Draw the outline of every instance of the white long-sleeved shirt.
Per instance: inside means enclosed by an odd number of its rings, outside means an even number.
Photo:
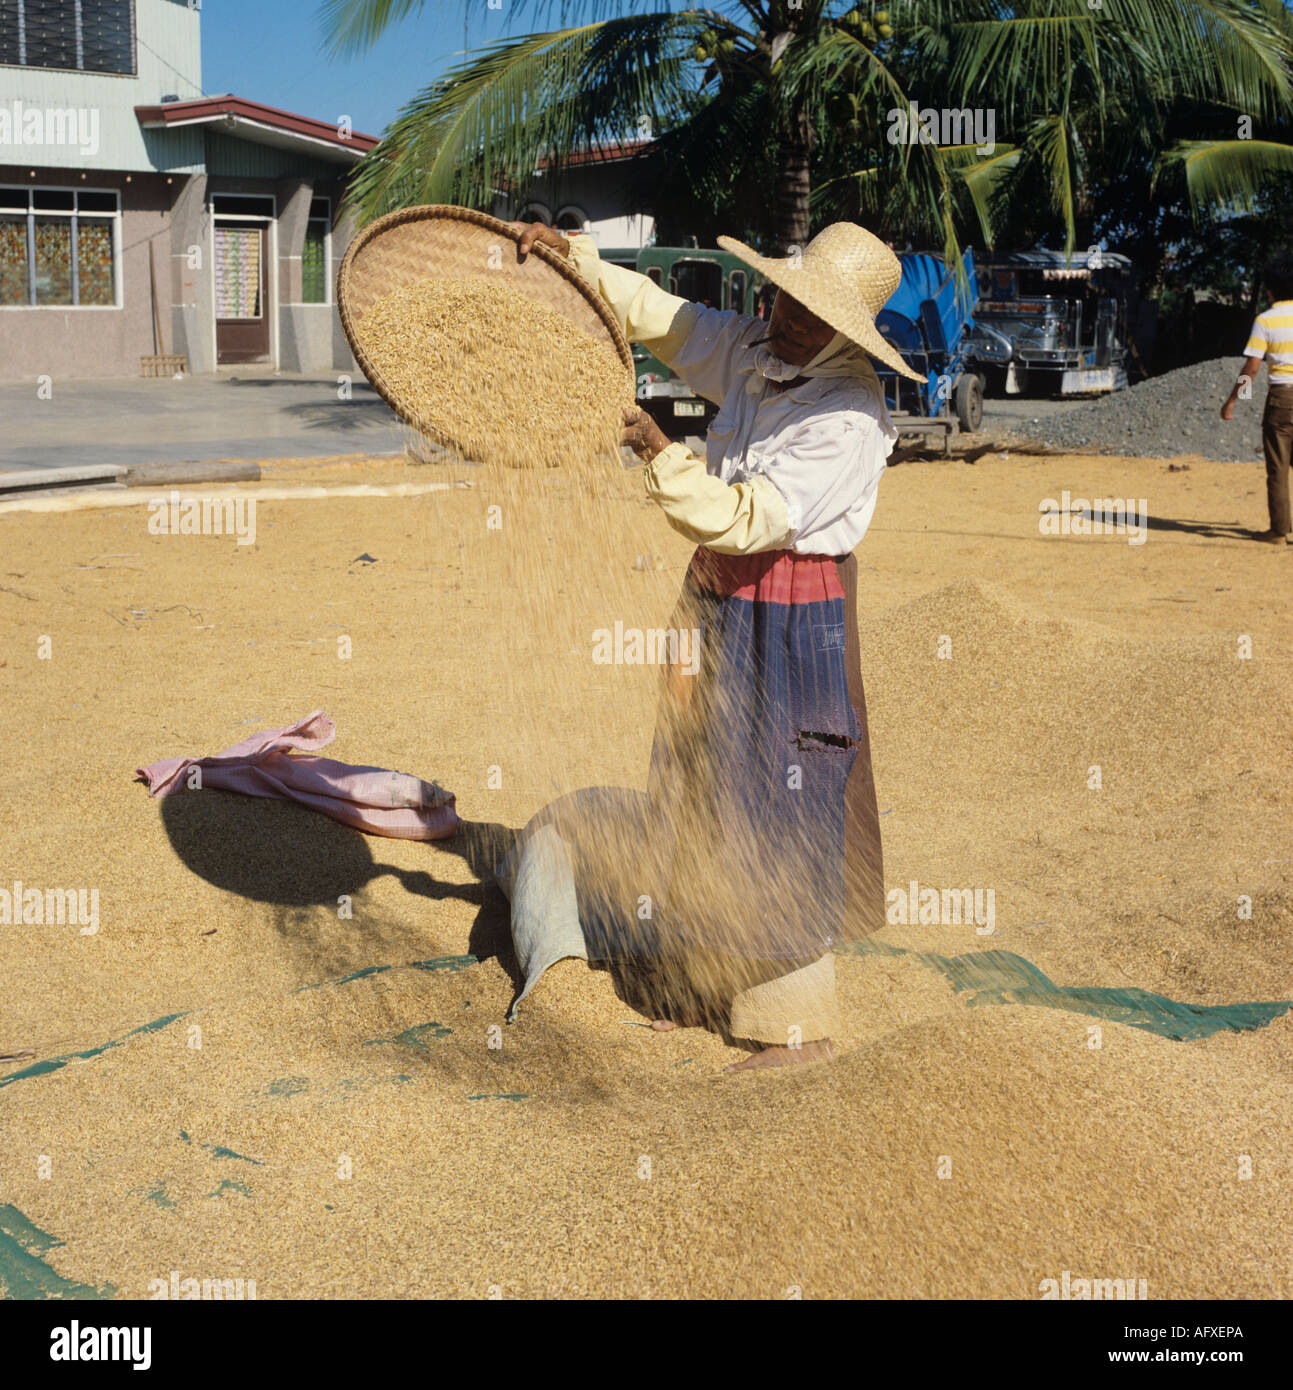
[[[597,288],[630,340],[640,342],[698,392],[721,407],[709,427],[705,461],[680,442],[671,444],[646,465],[646,488],[676,529],[698,543],[730,554],[789,548],[800,554],[840,555],[850,553],[862,539],[874,512],[879,484],[895,439],[876,377],[813,377],[787,390],[776,390],[756,372],[754,342],[766,336],[767,321],[692,303],[664,291],[647,276],[601,261],[592,238],[580,234],[570,239],[573,265]]]

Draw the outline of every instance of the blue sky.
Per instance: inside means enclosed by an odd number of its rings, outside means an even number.
[[[470,47],[479,47],[510,32],[527,33],[544,26],[534,23],[534,6],[503,0],[501,9],[489,9],[487,0],[426,0],[421,13],[404,18],[373,47],[358,57],[334,58],[326,56],[322,23],[323,0],[202,0],[203,91],[207,93],[229,93],[328,121],[348,114],[356,131],[379,135],[407,100],[457,60],[464,48],[464,17]],[[640,8],[682,8],[681,0],[637,0]],[[624,9],[633,8],[635,0],[624,0]]]
[[[336,58],[326,55],[322,23],[322,0],[205,0],[201,9],[203,88],[206,93],[230,93],[320,119],[331,120],[349,114],[355,130],[379,135],[403,103],[452,63],[463,49],[463,21],[466,14],[471,46],[476,47],[506,33],[507,1],[502,11],[489,10],[486,0],[428,0],[421,15],[409,16],[360,57]]]

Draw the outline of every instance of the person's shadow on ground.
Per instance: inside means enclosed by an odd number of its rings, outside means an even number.
[[[1149,515],[1145,519],[1145,525],[1150,530],[1181,533],[1215,539],[1227,539],[1251,541],[1264,533],[1265,528],[1255,528],[1235,523],[1178,520],[1174,518]]]
[[[446,954],[428,931],[365,906],[365,888],[379,878],[393,874],[409,893],[437,902],[454,897],[478,907],[468,935],[467,953],[478,961],[496,959],[517,992],[525,982],[512,941],[510,906],[493,873],[516,842],[519,832],[497,823],[463,821],[455,836],[426,844],[429,853],[451,853],[463,861],[476,881],[464,884],[445,881],[424,870],[407,870],[377,861],[372,850],[381,837],[371,837],[294,803],[205,788],[161,798],[159,813],[171,847],[185,867],[211,885],[269,909],[269,918],[305,985],[338,978],[374,965],[406,964]],[[706,1026],[733,1045],[723,1018],[676,973],[631,955],[589,960],[590,969],[608,972],[615,994],[631,1009],[649,1018],[666,1018],[685,1026]],[[561,799],[534,819],[540,824],[562,806]],[[345,919],[338,914],[344,901],[353,915]]]
[[[377,963],[401,963],[443,954],[428,931],[365,906],[365,889],[378,878],[393,874],[409,893],[437,902],[456,897],[477,907],[466,950],[478,959],[497,958],[514,982],[520,978],[512,947],[508,903],[492,874],[515,840],[516,832],[498,823],[464,822],[455,836],[427,844],[427,852],[453,854],[463,859],[476,881],[464,884],[442,880],[429,871],[397,868],[374,859],[374,838],[293,803],[208,789],[161,798],[161,820],[173,851],[189,870],[213,886],[269,908],[271,922],[297,963],[303,984],[331,978]]]

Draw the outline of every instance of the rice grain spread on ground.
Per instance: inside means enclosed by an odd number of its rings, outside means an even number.
[[[1287,817],[1293,657],[1287,602],[1293,554],[1244,539],[1266,522],[1261,467],[1009,453],[891,467],[859,559],[859,630],[889,888],[992,889],[994,925],[892,921],[878,936],[898,953],[840,954],[841,1054],[832,1065],[724,1076],[744,1054],[699,1028],[656,1034],[616,996],[609,973],[569,959],[540,980],[515,1025],[503,1021],[517,982],[505,899],[487,877],[509,835],[562,792],[593,785],[643,786],[659,692],[659,667],[592,662],[594,631],[666,622],[692,549],[644,498],[637,471],[608,468],[596,525],[569,471],[511,469],[502,530],[487,529],[496,478],[454,463],[266,464],[264,482],[477,482],[420,496],[264,501],[255,538],[150,535],[145,507],[0,517],[0,701],[15,732],[0,751],[0,882],[100,891],[100,927],[0,926],[0,1053],[35,1052],[0,1069],[0,1283],[12,1297],[88,1290],[131,1299],[178,1278],[255,1280],[257,1297],[1039,1298],[1047,1279],[1145,1280],[1149,1300],[1289,1298],[1293,1017],[1183,1042],[1013,993],[957,988],[928,958],[1011,952],[1068,989],[1137,988],[1202,1005],[1292,998],[1293,862]],[[151,801],[132,770],[167,755],[208,753],[321,706],[337,721],[330,757],[412,772],[450,788],[473,833],[432,844],[368,838],[299,807],[206,790]],[[1038,502],[1071,495],[1148,499],[1149,538],[1039,534]]]

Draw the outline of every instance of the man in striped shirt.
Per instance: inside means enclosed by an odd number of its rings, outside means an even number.
[[[1263,448],[1266,464],[1270,528],[1256,538],[1272,544],[1287,544],[1293,531],[1293,516],[1290,511],[1289,471],[1293,463],[1293,257],[1284,252],[1267,263],[1264,280],[1275,302],[1256,318],[1247,344],[1241,374],[1220,412],[1223,420],[1233,419],[1235,404],[1246,384],[1250,389],[1265,358],[1268,370],[1268,393],[1262,421]]]

